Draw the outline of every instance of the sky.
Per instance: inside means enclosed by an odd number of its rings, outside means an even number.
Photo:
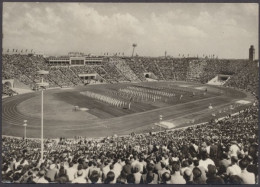
[[[129,57],[132,53],[132,43],[138,44],[135,50],[139,56],[164,56],[166,50],[168,55],[176,57],[180,54],[192,56],[214,55],[220,58],[237,58],[244,59],[248,58],[248,50],[250,45],[254,45],[256,50],[256,58],[258,58],[258,4],[248,3],[238,3],[234,4],[222,3],[145,3],[37,3],[25,2],[21,3],[3,2],[3,48],[5,52],[8,49],[25,49],[32,50],[49,55],[65,55],[69,52],[83,52],[86,54],[101,55],[105,53],[113,54],[119,52]]]

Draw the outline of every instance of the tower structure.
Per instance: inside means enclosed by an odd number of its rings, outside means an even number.
[[[253,45],[251,45],[249,49],[249,59],[250,61],[254,61],[255,57],[255,49]]]

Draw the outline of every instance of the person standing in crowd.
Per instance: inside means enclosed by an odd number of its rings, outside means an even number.
[[[241,173],[241,169],[238,165],[237,162],[238,164],[238,158],[236,156],[232,156],[231,159],[231,167],[230,165],[227,169],[227,174],[228,176],[235,175],[240,175]]]
[[[216,171],[216,167],[213,165],[209,164],[208,166],[207,173],[206,171],[207,178],[206,183],[209,184],[225,184],[223,179],[215,174],[217,173]]]
[[[247,171],[248,163],[249,162],[245,159],[241,159],[243,160],[240,160],[239,165],[241,169],[241,172],[239,176],[240,176],[243,182],[243,184],[255,184],[256,180],[255,182],[255,177],[254,173],[251,173]]]
[[[45,171],[43,170],[41,170],[38,175],[39,175],[39,178],[36,183],[41,183],[39,184],[44,183],[49,183],[45,178]]]
[[[181,176],[180,170],[180,166],[178,162],[176,161],[174,161],[172,165],[172,171],[171,180],[171,184],[186,184],[186,182],[182,175]]]

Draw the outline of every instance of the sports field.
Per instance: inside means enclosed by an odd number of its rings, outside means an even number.
[[[130,83],[108,84],[90,85],[82,87],[55,89],[44,91],[44,138],[71,137],[77,136],[100,137],[116,134],[121,135],[133,132],[146,132],[159,129],[154,124],[159,121],[159,115],[163,115],[163,121],[168,121],[174,123],[177,128],[212,119],[212,114],[225,115],[231,111],[230,106],[234,105],[237,109],[246,106],[246,102],[244,104],[240,101],[254,102],[252,98],[244,93],[233,89],[199,84],[195,83],[177,82],[145,82],[141,83]],[[27,133],[27,137],[35,138],[40,137],[40,131],[41,117],[40,119],[41,103],[40,92],[36,92],[3,99],[2,104],[2,135],[23,136],[24,131],[23,120],[28,120]],[[127,105],[121,106],[115,106],[97,99],[83,95],[87,91],[124,101]],[[119,93],[125,90],[136,90],[139,92],[145,92],[149,96],[145,97],[141,95],[132,98],[133,91],[129,91],[131,94]],[[75,111],[75,106],[84,109],[88,111]],[[130,110],[127,106],[131,100],[131,105]],[[154,100],[155,94],[160,99]],[[214,109],[209,109],[210,103]]]

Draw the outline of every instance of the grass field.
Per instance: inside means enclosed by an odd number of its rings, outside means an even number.
[[[228,107],[240,99],[252,101],[252,98],[242,92],[231,89],[193,83],[179,82],[144,82],[135,84],[125,83],[115,84],[93,85],[82,87],[77,87],[70,89],[60,89],[48,90],[44,92],[44,136],[48,138],[82,136],[95,137],[106,136],[116,134],[122,135],[134,132],[142,132],[152,130],[156,130],[154,123],[159,122],[159,115],[163,115],[163,120],[170,121],[174,123],[178,127],[190,125],[192,120],[199,122],[211,119],[213,113]],[[23,136],[23,120],[28,120],[27,137],[40,137],[40,92],[35,92],[16,96],[4,99],[2,103],[2,131],[4,135]],[[121,89],[132,86],[148,90],[158,90],[169,93],[174,93],[175,97],[163,97],[159,100],[155,101],[151,100],[143,100],[140,98],[133,99],[130,110],[125,107],[116,107],[98,100],[80,94],[80,92],[90,91],[129,102],[129,97],[120,95],[114,95]],[[75,106],[82,108],[88,108],[88,111],[74,111]],[[214,110],[208,110],[209,103],[213,105]],[[180,95],[184,96],[180,101]],[[207,87],[207,93],[204,92]]]

